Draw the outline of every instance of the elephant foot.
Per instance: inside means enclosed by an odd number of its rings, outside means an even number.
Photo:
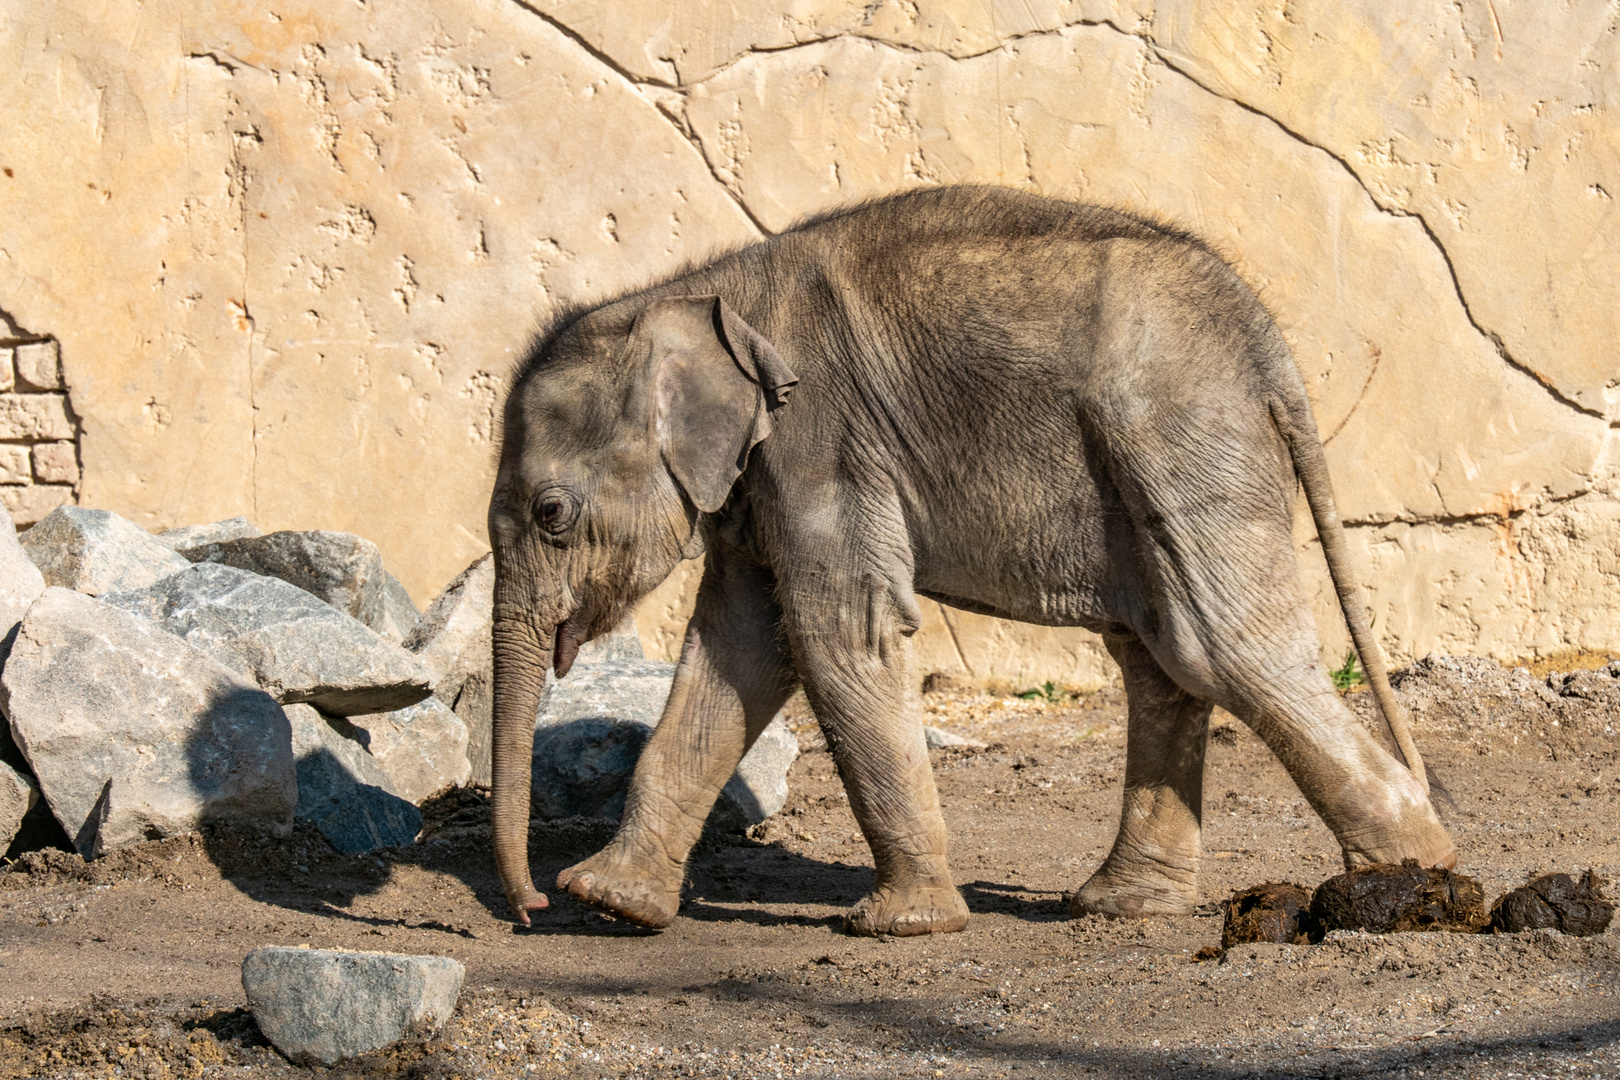
[[[1458,861],[1455,846],[1438,817],[1432,803],[1417,781],[1401,769],[1386,790],[1369,792],[1358,801],[1357,815],[1334,830],[1341,844],[1345,867],[1350,870],[1363,865],[1399,863],[1406,859],[1416,860],[1421,866],[1453,869]],[[1338,823],[1329,820],[1330,828]]]
[[[1415,859],[1420,866],[1454,869],[1458,858],[1455,847],[1443,828],[1435,822],[1434,827],[1374,837],[1364,835],[1345,838],[1343,845],[1343,860],[1347,871],[1366,865],[1399,863],[1407,859]]]
[[[1099,914],[1119,918],[1137,918],[1192,914],[1196,903],[1196,870],[1173,869],[1151,861],[1124,860],[1112,855],[1069,899],[1070,916],[1077,918],[1090,914]]]
[[[557,887],[578,900],[638,926],[661,930],[671,924],[678,909],[684,872],[680,866],[673,869],[630,857],[615,846],[610,846],[592,857],[561,872],[557,880]]]
[[[964,900],[953,885],[947,882],[903,888],[881,886],[856,904],[845,916],[846,931],[857,936],[915,936],[933,933],[959,932],[966,928],[969,913]]]

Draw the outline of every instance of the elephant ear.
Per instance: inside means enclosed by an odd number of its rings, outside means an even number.
[[[673,476],[699,511],[714,512],[724,503],[752,448],[772,432],[771,414],[784,403],[798,378],[776,350],[717,296],[691,296],[654,300],[637,319],[634,331],[650,340],[656,430],[662,456]]]

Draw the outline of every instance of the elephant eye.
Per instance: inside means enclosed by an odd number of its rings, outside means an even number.
[[[535,517],[540,527],[549,534],[556,536],[565,533],[573,525],[578,513],[578,501],[571,491],[558,489],[549,489],[540,493],[535,502]]]

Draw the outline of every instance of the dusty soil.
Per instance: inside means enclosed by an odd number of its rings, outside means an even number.
[[[286,944],[451,955],[469,969],[458,1017],[438,1036],[332,1070],[332,1075],[437,1077],[804,1076],[1620,1076],[1620,937],[1335,933],[1320,945],[1246,945],[1203,961],[1220,940],[1222,902],[1235,890],[1268,880],[1314,885],[1340,870],[1337,847],[1266,749],[1231,718],[1217,718],[1206,785],[1204,907],[1190,917],[1131,922],[1068,918],[1063,899],[1101,859],[1116,827],[1123,753],[1123,696],[1108,691],[1039,701],[944,692],[924,698],[932,722],[993,744],[986,752],[935,751],[934,763],[953,838],[953,865],[974,917],[966,933],[922,939],[862,941],[842,934],[839,915],[870,883],[870,864],[825,750],[806,721],[788,809],[748,838],[708,839],[695,855],[681,918],[661,935],[624,927],[561,898],[523,934],[507,923],[489,855],[486,803],[474,792],[438,801],[421,843],[383,858],[340,857],[308,830],[284,841],[220,834],[146,844],[87,866],[61,851],[29,854],[0,875],[0,1077],[306,1075],[268,1047],[243,1007],[238,964],[257,945]],[[1594,672],[1572,680],[1463,661],[1406,677],[1400,692],[1413,704],[1419,741],[1457,803],[1449,821],[1463,860],[1491,900],[1534,875],[1556,870],[1620,876],[1620,765],[1611,722],[1620,717],[1620,677]],[[536,880],[543,882],[608,839],[604,824],[575,821],[533,827]]]

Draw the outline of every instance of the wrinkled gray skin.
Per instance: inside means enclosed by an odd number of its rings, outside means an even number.
[[[549,666],[564,674],[581,642],[607,631],[681,560],[707,552],[707,565],[666,710],[635,771],[621,828],[608,848],[559,875],[558,888],[639,925],[665,927],[676,914],[685,860],[725,779],[788,695],[803,684],[874,856],[877,886],[847,917],[855,933],[914,934],[962,929],[968,914],[947,867],[946,832],[924,742],[909,640],[919,623],[918,596],[1003,618],[1097,630],[1122,668],[1129,707],[1124,809],[1112,853],[1074,896],[1073,911],[1137,915],[1190,911],[1200,857],[1201,780],[1212,705],[1239,716],[1269,745],[1341,844],[1347,866],[1414,858],[1426,865],[1455,863],[1353,589],[1317,431],[1300,377],[1270,316],[1229,267],[1194,238],[1118,213],[994,189],[958,187],[902,196],[829,216],[587,313],[564,317],[537,342],[506,403],[502,456],[489,519],[496,559],[494,841],[504,889],[520,921],[547,902],[531,883],[526,847],[533,720]],[[1290,517],[1297,480],[1305,489],[1355,638],[1406,767],[1357,725],[1330,685],[1296,568]]]

